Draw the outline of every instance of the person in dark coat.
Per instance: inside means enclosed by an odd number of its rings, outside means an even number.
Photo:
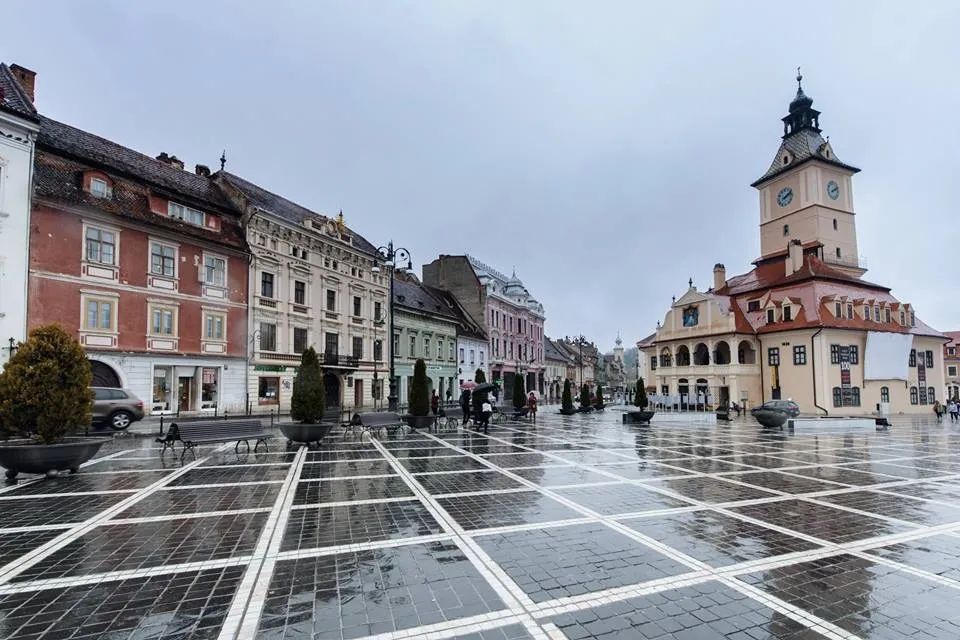
[[[470,391],[465,389],[460,396],[460,404],[463,414],[463,426],[468,426],[470,419],[470,408],[471,404]]]

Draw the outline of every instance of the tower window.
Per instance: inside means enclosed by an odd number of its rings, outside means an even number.
[[[789,234],[789,226],[790,225],[787,224],[783,225],[783,234],[784,236],[788,236]]]
[[[784,166],[789,164],[790,160],[790,156],[785,154],[782,161]]]
[[[836,256],[837,258],[841,258],[841,250],[838,246],[836,249]]]
[[[837,219],[833,219],[833,228],[834,230],[838,230],[838,224]]]

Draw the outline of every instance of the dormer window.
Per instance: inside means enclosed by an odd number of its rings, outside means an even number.
[[[92,176],[89,183],[89,191],[91,195],[97,198],[108,199],[112,198],[112,189],[110,185],[106,180]]]
[[[767,312],[767,323],[770,324],[774,324],[776,320],[775,317],[775,310],[773,309],[768,309]]]
[[[760,312],[760,300],[753,300],[748,302],[748,306],[747,311],[750,312]]]
[[[848,303],[847,306],[847,318],[849,319],[853,319],[854,317],[854,306],[852,303]]]
[[[863,318],[865,321],[869,321],[871,317],[870,305],[865,305],[863,309]]]
[[[874,308],[874,321],[876,322],[880,322],[880,309],[879,305],[875,305]]]
[[[204,214],[200,211],[173,202],[169,202],[168,207],[168,213],[171,218],[178,219],[193,225],[204,226]]]
[[[783,322],[787,322],[792,320],[792,307],[786,304],[783,308]]]
[[[835,307],[834,314],[836,318],[841,318],[842,316],[842,304],[839,302],[835,302]]]
[[[890,324],[891,320],[891,311],[889,308],[885,308],[884,310],[885,322]]]

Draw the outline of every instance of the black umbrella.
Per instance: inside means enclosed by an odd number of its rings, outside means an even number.
[[[483,383],[476,386],[472,391],[475,398],[479,394],[484,394],[492,391],[496,394],[498,388],[496,384],[490,383]]]

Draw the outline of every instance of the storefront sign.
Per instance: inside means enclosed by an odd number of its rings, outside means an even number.
[[[268,372],[286,372],[286,367],[282,365],[256,365],[254,368],[255,371]]]

